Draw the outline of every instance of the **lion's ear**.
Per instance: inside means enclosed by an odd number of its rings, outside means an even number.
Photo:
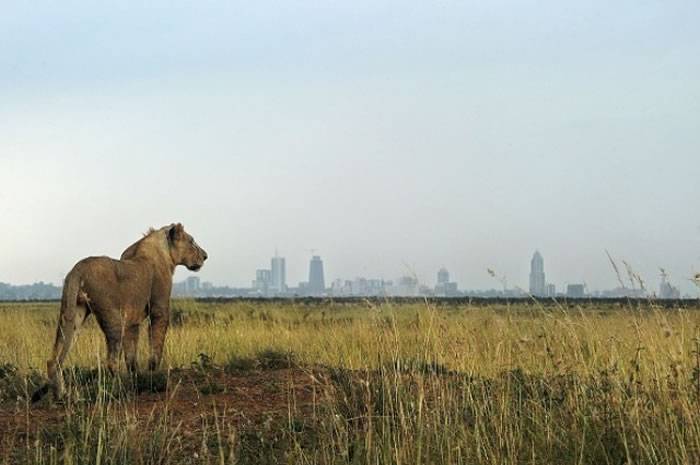
[[[182,224],[178,223],[176,224],[172,224],[168,231],[168,238],[170,242],[173,242],[177,240],[184,230]]]

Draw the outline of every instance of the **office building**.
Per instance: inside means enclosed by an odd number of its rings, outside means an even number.
[[[286,262],[284,257],[279,257],[276,251],[274,258],[271,259],[271,290],[276,293],[282,293],[286,292],[287,288],[286,283]]]
[[[265,296],[269,294],[271,286],[271,270],[265,269],[256,270],[256,278],[252,284],[253,289],[259,294]]]
[[[585,298],[585,288],[584,284],[569,284],[567,287],[567,298]]]
[[[197,293],[200,289],[200,278],[196,276],[191,276],[186,278],[184,288],[184,295],[193,295]]]
[[[458,290],[456,282],[450,282],[450,274],[446,268],[442,267],[437,273],[437,283],[434,290],[435,295],[441,297],[453,297],[458,295]]]
[[[310,262],[309,269],[308,291],[310,295],[323,295],[325,292],[325,284],[323,263],[320,256],[313,256]]]
[[[545,286],[545,296],[551,298],[557,297],[556,296],[556,288],[555,284],[549,283]]]
[[[531,259],[530,280],[530,294],[537,297],[541,297],[545,296],[545,276],[543,259],[539,251],[536,251]]]

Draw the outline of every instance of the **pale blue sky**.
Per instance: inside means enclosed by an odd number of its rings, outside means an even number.
[[[492,267],[514,284],[526,287],[529,258],[536,247],[543,252],[548,280],[557,284],[584,281],[594,288],[614,287],[616,281],[604,251],[629,262],[656,288],[660,265],[685,292],[696,292],[686,278],[700,269],[700,217],[696,211],[700,188],[700,3],[679,1],[305,2],[113,2],[67,2],[3,4],[0,19],[0,222],[0,282],[58,281],[80,257],[97,254],[117,255],[149,227],[181,220],[211,255],[201,279],[248,286],[256,268],[267,266],[276,246],[287,257],[290,285],[306,278],[309,249],[316,248],[326,262],[327,278],[361,276],[394,278],[410,270],[431,285],[438,267],[445,265],[463,288],[499,287],[485,270]]]

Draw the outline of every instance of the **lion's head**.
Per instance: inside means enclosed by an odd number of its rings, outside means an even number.
[[[191,235],[186,232],[182,224],[178,223],[170,226],[167,235],[170,248],[171,257],[176,265],[183,265],[192,271],[198,271],[203,266],[204,262],[208,257],[206,251],[199,246]]]

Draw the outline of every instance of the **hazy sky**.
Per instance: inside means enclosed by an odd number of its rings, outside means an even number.
[[[327,280],[359,276],[394,278],[409,272],[432,285],[438,268],[445,265],[463,289],[500,286],[485,270],[492,267],[512,284],[527,287],[529,260],[536,247],[543,253],[548,280],[558,284],[584,281],[592,288],[611,288],[617,283],[604,251],[627,261],[657,289],[659,266],[666,267],[684,292],[698,293],[686,278],[700,269],[700,1],[481,1],[367,2],[160,2],[7,2],[0,11],[0,281],[22,283],[38,280],[58,282],[80,257],[105,254],[117,256],[149,227],[181,221],[211,256],[199,276],[220,284],[247,286],[277,247],[287,260],[290,285],[306,279],[311,248],[325,260]]]

